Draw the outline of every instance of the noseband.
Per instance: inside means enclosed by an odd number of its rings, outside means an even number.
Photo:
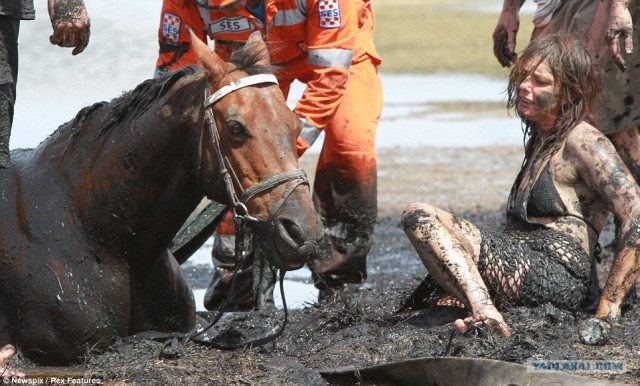
[[[206,86],[203,106],[205,114],[201,136],[201,145],[199,151],[198,181],[200,182],[200,173],[202,157],[202,139],[206,125],[208,126],[214,149],[217,155],[220,172],[224,182],[227,196],[231,204],[235,217],[245,221],[260,222],[257,218],[249,214],[246,204],[255,195],[291,181],[296,181],[285,193],[276,205],[272,209],[268,223],[272,220],[279,208],[293,191],[301,184],[309,184],[306,174],[302,169],[291,170],[269,177],[246,189],[243,188],[231,164],[222,147],[219,134],[214,116],[213,105],[230,93],[245,87],[268,83],[278,84],[276,77],[271,74],[257,74],[238,79],[221,88],[212,95]],[[234,181],[241,190],[239,198],[234,185]]]

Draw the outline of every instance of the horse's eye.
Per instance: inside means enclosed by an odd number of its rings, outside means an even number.
[[[231,136],[231,137],[239,139],[239,138],[243,138],[248,136],[248,132],[245,126],[239,122],[237,121],[230,121],[227,125],[228,131]]]

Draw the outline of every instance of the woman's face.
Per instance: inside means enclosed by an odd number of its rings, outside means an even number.
[[[545,60],[519,84],[516,102],[516,108],[519,116],[526,119],[532,123],[537,127],[546,131],[552,128],[557,117],[558,111],[558,104],[553,75],[546,60]]]

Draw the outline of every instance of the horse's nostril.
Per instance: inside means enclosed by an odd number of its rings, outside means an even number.
[[[281,226],[286,232],[293,242],[298,245],[302,245],[304,243],[305,239],[303,231],[299,225],[295,222],[289,219],[284,218],[279,220]]]

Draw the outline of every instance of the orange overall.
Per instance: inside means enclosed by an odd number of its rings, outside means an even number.
[[[382,90],[377,68],[381,62],[373,44],[374,14],[369,0],[265,0],[264,23],[245,8],[233,15],[198,7],[195,0],[164,0],[159,31],[160,49],[157,68],[160,72],[196,63],[195,56],[189,46],[189,35],[183,26],[188,25],[205,41],[207,37],[213,41],[215,51],[226,59],[232,50],[242,44],[253,31],[260,30],[270,49],[273,62],[284,69],[277,74],[282,93],[287,97],[292,81],[297,80],[307,85],[294,110],[306,125],[297,141],[299,155],[303,154],[323,130],[325,135],[316,171],[313,196],[316,207],[323,220],[328,250],[322,259],[310,263],[318,288],[338,286],[344,283],[360,283],[366,278],[366,258],[371,245],[374,224],[377,216],[377,157],[375,143],[377,125],[382,109]]]

